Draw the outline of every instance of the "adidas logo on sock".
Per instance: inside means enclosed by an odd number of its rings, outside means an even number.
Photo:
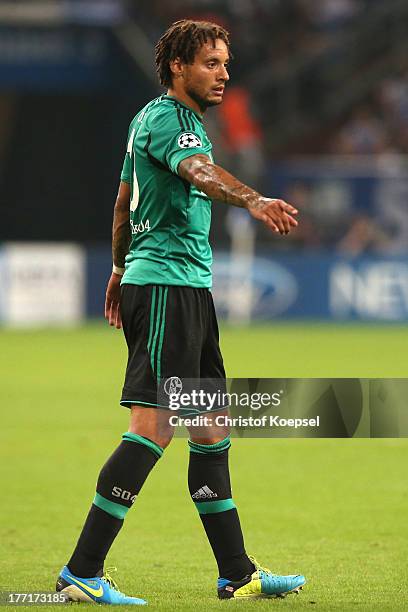
[[[207,485],[205,485],[202,487],[192,495],[193,500],[194,499],[209,499],[218,497],[218,495],[211,490]]]

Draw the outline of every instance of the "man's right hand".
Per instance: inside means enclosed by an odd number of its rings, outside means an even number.
[[[219,166],[213,163],[205,154],[195,154],[181,161],[178,167],[178,173],[180,177],[192,184],[205,193],[209,198],[222,201],[241,208],[246,208],[254,218],[263,222],[271,231],[287,234],[298,224],[294,217],[298,212],[296,208],[282,200],[266,198],[250,187],[242,183],[235,177]]]
[[[105,304],[105,317],[111,326],[115,326],[117,329],[121,329],[122,325],[120,310],[120,297],[121,293],[120,286],[122,276],[114,273],[112,273],[107,286]]]
[[[284,234],[288,234],[292,228],[297,226],[299,222],[292,216],[298,214],[298,210],[291,205],[280,199],[269,199],[261,196],[254,201],[250,203],[247,208],[249,212],[254,218],[263,222],[270,230]]]

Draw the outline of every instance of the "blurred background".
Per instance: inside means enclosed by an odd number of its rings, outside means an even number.
[[[0,581],[8,591],[51,591],[58,571],[75,542],[94,493],[95,476],[126,426],[127,410],[118,407],[126,360],[124,336],[102,321],[105,286],[111,270],[110,238],[113,206],[126,146],[128,124],[143,104],[161,93],[154,73],[153,50],[158,37],[173,20],[186,17],[215,20],[230,30],[234,57],[224,104],[208,112],[205,121],[214,146],[215,160],[267,195],[285,198],[300,209],[300,226],[289,238],[276,236],[251,223],[247,214],[219,203],[213,205],[214,294],[221,323],[221,345],[229,377],[302,378],[408,378],[408,0],[0,0],[0,478],[3,503],[0,507]],[[233,439],[232,481],[249,549],[280,573],[303,571],[310,581],[299,607],[317,603],[318,610],[408,610],[406,579],[407,540],[406,439],[396,440],[407,419],[395,424],[392,407],[405,404],[390,381],[371,384],[362,401],[376,406],[369,419],[357,401],[352,419],[362,418],[365,434],[382,440]],[[119,581],[125,592],[148,595],[159,610],[221,610],[212,599],[215,571],[203,530],[198,530],[185,487],[188,448],[185,440],[176,439],[167,450],[163,464],[153,473],[108,563],[120,567]],[[343,406],[351,407],[328,381],[312,381],[312,389],[328,388],[321,396],[307,395],[302,380],[296,390],[300,405],[312,415],[337,408],[341,425]]]
[[[27,325],[74,322],[102,316],[105,286],[111,267],[110,238],[113,206],[124,154],[128,125],[142,105],[161,93],[153,66],[154,44],[170,22],[183,17],[212,20],[226,27],[232,35],[231,81],[221,107],[209,110],[205,119],[217,162],[266,195],[284,198],[299,208],[300,227],[289,237],[280,239],[252,222],[246,213],[215,202],[213,207],[214,293],[220,317],[234,323],[288,319],[401,322],[408,317],[408,5],[406,0],[249,0],[4,0],[0,1],[0,270],[3,281],[0,297],[0,321],[5,325]]]

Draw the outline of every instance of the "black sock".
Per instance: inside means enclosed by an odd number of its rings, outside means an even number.
[[[190,451],[190,456],[188,477],[189,491],[198,511],[218,565],[219,576],[231,580],[238,580],[254,571],[254,567],[245,551],[244,542],[237,510],[232,498],[228,462],[228,450],[230,446],[230,441],[229,437],[213,445],[203,445],[189,441]]]
[[[101,573],[106,556],[112,544],[123,524],[125,515],[134,502],[149,473],[164,451],[157,444],[141,436],[127,432],[123,436],[123,440],[102,468],[98,479],[96,496],[89,512],[75,549],[72,556],[67,565],[69,569],[75,576],[84,577],[93,577]]]

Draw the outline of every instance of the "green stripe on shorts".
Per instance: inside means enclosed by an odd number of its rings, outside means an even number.
[[[165,326],[167,297],[168,289],[167,285],[164,290],[163,304],[161,318],[161,324],[160,329],[159,342],[157,354],[157,380],[160,380],[161,376],[161,357]]]
[[[147,347],[150,355],[151,344],[153,336],[154,315],[156,298],[156,286],[153,286],[152,291],[152,297],[150,313],[150,326],[148,343]]]
[[[163,294],[163,290],[162,286],[158,286],[158,300],[156,317],[154,327],[154,333],[151,348],[150,354],[150,358],[152,370],[155,374],[155,361],[154,357],[156,349],[157,342],[160,326],[161,315]]]

